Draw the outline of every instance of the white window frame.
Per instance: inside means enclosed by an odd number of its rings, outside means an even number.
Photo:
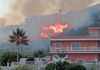
[[[72,42],[71,44],[71,48],[73,51],[73,44],[79,44],[80,48],[79,48],[80,50],[81,46],[80,42]],[[76,50],[77,50],[77,49],[76,48]]]
[[[62,48],[62,44],[61,42],[56,42],[55,45],[55,48],[58,49]],[[57,47],[56,45],[59,43],[61,46],[61,47]]]
[[[76,62],[79,63],[77,62],[82,60],[84,64],[85,61],[86,63],[85,59],[77,59]]]
[[[100,28],[98,31],[98,35],[100,38]]]

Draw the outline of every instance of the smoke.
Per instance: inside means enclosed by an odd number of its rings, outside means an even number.
[[[100,4],[100,0],[92,0],[93,2],[90,6],[98,4]]]
[[[61,8],[64,13],[67,13],[72,10],[79,10],[85,8],[86,8],[92,4],[93,4],[95,3],[96,5],[96,1],[98,1],[97,3],[99,2],[98,0],[12,0],[12,5],[11,3],[10,11],[5,15],[3,19],[5,26],[14,25],[20,24],[24,22],[25,20],[26,19],[34,16],[49,15],[56,13],[57,13],[60,8]],[[1,19],[0,21],[2,21]]]

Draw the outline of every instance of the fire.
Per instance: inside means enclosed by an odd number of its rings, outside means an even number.
[[[51,35],[53,34],[51,33],[56,34],[61,33],[70,26],[68,25],[70,24],[61,24],[60,21],[57,21],[55,24],[45,25],[44,24],[41,28],[42,32],[40,33],[40,37],[43,38],[47,38]]]
[[[51,30],[55,33],[62,33],[65,29],[69,27],[69,25],[67,24],[60,24],[60,22],[58,20],[55,24],[47,26],[42,26],[42,30],[47,30],[47,31]]]
[[[43,32],[41,32],[40,37],[43,38],[48,38],[49,37],[47,33]]]
[[[50,29],[52,29],[54,33],[62,33],[64,30],[65,29],[68,27],[68,24],[61,24],[59,23],[61,22],[57,21],[58,22],[53,25],[50,25]]]

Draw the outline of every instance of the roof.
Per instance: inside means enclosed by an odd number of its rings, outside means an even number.
[[[92,37],[88,35],[89,36],[53,36],[50,38],[57,39],[63,39],[68,38],[66,39],[75,38],[100,38],[100,37]]]
[[[100,28],[100,27],[90,27],[87,29],[94,29],[99,30]]]
[[[68,40],[68,41],[71,40],[69,41],[74,40],[78,40],[76,41],[81,40],[86,40],[84,41],[88,40],[92,40],[90,41],[95,40],[99,40],[100,42],[100,36],[98,37],[92,37],[88,35],[86,36],[52,36],[50,40],[65,41]],[[87,29],[91,29],[89,30],[93,29],[94,31],[94,29],[99,30],[100,28],[100,27],[90,27]]]
[[[90,41],[95,40],[100,40],[100,37],[96,37],[84,36],[52,36],[50,40],[59,41],[67,41],[68,40],[69,41],[74,40],[72,41],[77,40],[77,41],[80,40],[78,41],[83,40],[92,40]]]

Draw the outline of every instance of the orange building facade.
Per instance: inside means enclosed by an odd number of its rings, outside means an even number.
[[[100,27],[89,27],[88,30],[88,35],[84,36],[55,36],[51,37],[50,41],[51,41],[50,51],[51,61],[55,55],[60,52],[66,53],[67,57],[68,55],[68,60],[72,62],[89,62],[100,61]]]

